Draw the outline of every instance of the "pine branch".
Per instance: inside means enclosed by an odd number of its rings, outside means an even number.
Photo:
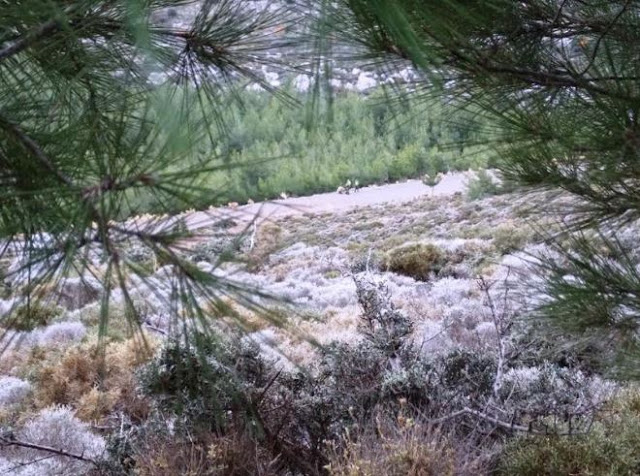
[[[63,173],[56,168],[53,162],[37,143],[19,127],[0,115],[0,127],[2,128],[14,137],[19,142],[50,172],[63,184],[72,187],[74,186],[73,181]]]
[[[587,73],[588,70],[592,67],[596,60],[600,45],[605,37],[611,30],[615,24],[622,16],[627,10],[632,0],[627,0],[621,9],[611,22],[605,29],[602,33],[598,38],[595,45],[589,62],[585,68],[578,74],[581,76]]]
[[[36,29],[28,33],[20,39],[15,41],[10,45],[0,50],[0,62],[19,53],[31,46],[35,42],[59,30],[59,22],[56,20],[51,20],[36,28]]]

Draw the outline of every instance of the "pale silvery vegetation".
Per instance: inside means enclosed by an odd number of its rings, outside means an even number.
[[[634,245],[637,234],[637,57],[638,6],[635,1],[432,2],[351,0],[347,2],[179,2],[183,10],[171,10],[172,2],[28,2],[3,2],[0,47],[0,205],[3,378],[6,392],[0,415],[1,470],[18,474],[186,473],[319,475],[378,474],[566,474],[633,474],[638,472],[639,397],[634,387],[612,379],[636,371],[640,261]],[[282,213],[270,223],[245,217],[255,198],[280,197],[283,203],[298,203],[291,195],[336,189],[336,185],[396,180],[421,174],[427,197],[388,205],[358,199],[371,190],[320,197],[327,210],[340,199],[339,213]],[[442,172],[498,163],[504,174],[479,173],[467,193],[439,198],[434,192],[453,177]],[[389,106],[389,91],[411,99],[407,115]],[[285,154],[304,157],[284,164],[264,159],[241,169],[235,165]],[[353,55],[352,80],[333,77]],[[543,188],[510,195],[514,183]],[[309,108],[295,108],[303,97],[294,89],[310,92]],[[255,91],[246,108],[235,101],[246,90]],[[408,120],[422,103],[427,120]],[[373,93],[377,82],[394,83],[393,88]],[[464,151],[480,155],[477,161],[457,158]],[[456,116],[445,115],[444,105],[456,106]],[[389,129],[392,114],[401,120],[397,129]],[[355,89],[365,96],[341,94]]]

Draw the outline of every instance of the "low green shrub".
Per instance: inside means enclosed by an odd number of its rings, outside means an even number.
[[[608,404],[605,408],[596,415],[596,420],[588,433],[565,436],[545,435],[531,435],[513,439],[506,444],[499,458],[497,474],[530,476],[547,475],[640,475],[640,396],[637,391],[626,391]]]
[[[508,444],[501,458],[498,474],[528,476],[551,475],[632,475],[640,473],[640,454],[637,450],[640,446],[640,420],[635,420],[633,429],[615,427],[608,431],[596,430],[586,435],[564,436],[535,436],[516,439]]]
[[[139,379],[143,392],[156,400],[162,408],[170,411],[184,418],[188,425],[199,427],[203,425],[208,429],[220,430],[226,426],[228,413],[245,414],[250,410],[247,391],[260,389],[267,381],[267,367],[261,355],[258,346],[247,342],[210,335],[197,334],[194,338],[195,346],[185,346],[183,342],[169,341],[156,358],[140,370]]]
[[[507,223],[498,226],[492,233],[494,247],[502,254],[507,254],[523,248],[525,244],[532,240],[532,234],[529,230],[515,227],[513,224]]]
[[[469,181],[467,189],[467,198],[470,200],[476,200],[492,196],[510,193],[516,190],[517,184],[510,180],[503,178],[500,182],[485,170],[480,170],[473,179]]]
[[[471,200],[476,200],[501,193],[500,185],[490,174],[483,170],[480,170],[474,178],[469,181],[467,189],[467,198]]]
[[[5,327],[18,331],[31,331],[36,328],[48,325],[54,319],[62,314],[62,310],[59,306],[50,305],[39,302],[33,302],[28,305],[25,304],[18,307],[6,318],[2,322]]]
[[[439,248],[431,244],[420,244],[415,244],[398,247],[388,252],[384,260],[384,267],[390,271],[403,275],[408,276],[420,281],[427,281],[442,270],[447,265],[447,258],[446,253]]]

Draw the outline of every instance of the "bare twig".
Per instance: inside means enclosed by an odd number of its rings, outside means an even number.
[[[532,427],[528,426],[519,425],[512,422],[506,422],[484,412],[483,412],[466,407],[461,410],[439,418],[429,420],[430,423],[437,424],[466,415],[470,415],[482,420],[493,424],[503,429],[515,432],[527,433],[537,435],[545,435],[549,434],[549,431],[544,431],[534,430]],[[564,436],[575,435],[579,432],[574,431],[572,432],[555,432],[552,434],[559,436]]]
[[[95,460],[85,457],[85,456],[72,453],[59,449],[53,448],[48,446],[31,443],[15,439],[9,439],[5,437],[0,437],[0,446],[14,446],[46,452],[51,454],[69,458],[97,465],[98,464]]]
[[[147,322],[145,322],[144,325],[149,329],[164,336],[167,336],[168,334],[167,332],[157,327],[152,325]]]
[[[250,239],[250,243],[249,250],[252,251],[255,245],[255,241],[257,233],[257,220],[254,220],[253,223],[253,230]]]

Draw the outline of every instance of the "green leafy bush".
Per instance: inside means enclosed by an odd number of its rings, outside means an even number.
[[[500,186],[490,174],[483,170],[478,172],[476,176],[468,182],[467,197],[471,200],[476,200],[490,196],[497,195],[502,192]]]
[[[504,223],[495,228],[492,235],[493,237],[493,244],[498,251],[502,254],[507,254],[522,249],[527,242],[531,241],[532,237],[532,233],[528,229],[518,228],[510,223]]]
[[[428,281],[433,275],[437,275],[447,265],[447,258],[446,253],[439,248],[431,244],[419,244],[421,243],[403,246],[393,249],[387,253],[384,262],[384,267],[390,271],[403,275],[408,276],[420,281]]]
[[[257,346],[243,341],[223,339],[209,335],[199,334],[195,337],[198,347],[187,347],[182,343],[172,340],[162,349],[158,357],[141,369],[139,379],[143,390],[146,394],[154,397],[161,407],[184,417],[189,424],[198,427],[202,425],[214,429],[220,429],[226,426],[228,412],[246,414],[251,406],[246,401],[248,394],[244,390],[259,389],[265,384],[267,377],[267,367]]]
[[[14,311],[10,316],[3,320],[3,324],[8,328],[19,331],[30,331],[38,327],[45,326],[62,313],[62,309],[56,306],[33,301],[30,305],[25,304],[18,307]]]
[[[640,444],[640,420],[636,419],[626,424],[621,423],[611,428],[595,430],[587,435],[561,436],[535,436],[517,439],[508,444],[501,458],[499,474],[528,476],[551,475],[630,475],[640,473],[640,456],[637,451]]]
[[[497,474],[509,475],[516,474],[525,476],[544,475],[625,475],[640,474],[640,394],[635,390],[627,390],[611,401],[596,416],[596,420],[588,426],[589,432],[565,436],[547,435],[531,435],[513,439],[507,443],[499,458]]]

